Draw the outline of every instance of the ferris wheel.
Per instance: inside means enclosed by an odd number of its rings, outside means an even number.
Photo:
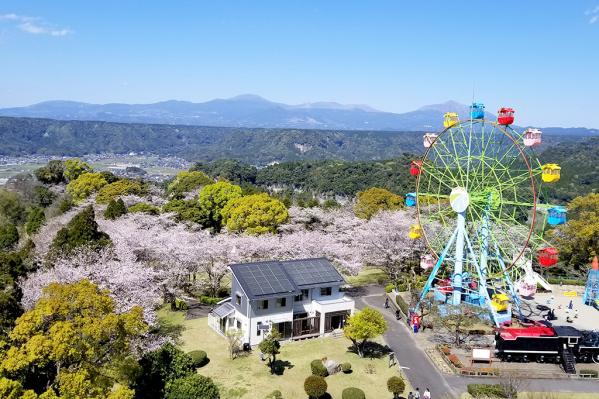
[[[417,207],[418,224],[412,225],[409,234],[412,239],[424,239],[430,252],[422,257],[421,266],[432,269],[421,295],[419,304],[431,290],[437,300],[454,305],[464,302],[488,308],[496,325],[511,323],[511,302],[520,310],[519,295],[529,295],[535,291],[538,282],[545,286],[546,281],[532,269],[533,254],[538,254],[534,261],[543,266],[552,266],[557,262],[558,252],[542,238],[547,227],[565,223],[566,209],[542,203],[542,184],[560,180],[560,166],[555,164],[541,164],[532,148],[541,143],[542,132],[537,129],[527,129],[520,134],[510,126],[514,123],[514,109],[500,108],[497,121],[484,120],[484,104],[474,103],[470,108],[470,118],[461,122],[457,113],[445,113],[444,118],[444,130],[438,134],[428,133],[424,135],[425,154],[421,159],[411,163],[410,173],[417,177],[416,192],[407,194],[406,205]]]

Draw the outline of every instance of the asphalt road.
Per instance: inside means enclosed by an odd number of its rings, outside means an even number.
[[[397,321],[392,311],[384,308],[384,291],[382,287],[370,286],[350,294],[354,297],[358,309],[368,306],[375,308],[383,313],[390,327],[384,336],[387,343],[395,353],[399,363],[404,369],[406,375],[414,387],[419,387],[421,392],[429,387],[433,399],[439,398],[444,395],[456,397],[467,390],[467,385],[473,383],[497,383],[497,378],[464,377],[453,375],[446,375],[439,372],[424,352],[416,345],[413,334],[402,321]],[[540,392],[599,392],[599,382],[587,380],[551,379],[532,379],[524,381],[522,390]]]

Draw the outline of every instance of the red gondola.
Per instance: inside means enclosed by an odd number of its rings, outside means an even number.
[[[423,162],[420,160],[416,160],[418,161],[411,161],[410,168],[410,174],[413,176],[417,176],[419,175],[421,171],[421,167]]]
[[[509,125],[514,123],[514,109],[505,107],[503,107],[498,110],[497,122],[501,125]]]
[[[558,262],[559,253],[557,249],[553,247],[548,247],[542,249],[538,251],[538,260],[541,265],[545,267],[550,267],[554,265]]]

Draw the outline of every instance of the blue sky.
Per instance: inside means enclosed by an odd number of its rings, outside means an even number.
[[[48,1],[2,0],[0,7],[0,107],[24,105],[46,100],[63,99],[100,103],[111,102],[145,103],[171,99],[199,101],[251,93],[285,103],[324,101],[367,104],[384,111],[405,112],[424,105],[453,99],[468,104],[474,87],[477,99],[484,101],[491,110],[501,105],[515,106],[519,122],[541,126],[583,126],[599,128],[599,0],[561,1],[382,1],[115,1]]]

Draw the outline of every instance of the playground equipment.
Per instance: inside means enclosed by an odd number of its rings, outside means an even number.
[[[409,171],[412,176],[418,176],[420,173],[421,168],[422,164],[422,161],[418,160],[414,160],[416,161],[411,161]]]
[[[542,178],[543,182],[551,183],[556,182],[560,180],[560,174],[561,168],[559,165],[555,164],[546,164],[542,166]]]
[[[585,288],[585,291],[583,295],[583,303],[586,305],[593,306],[599,310],[599,261],[597,255],[593,259],[591,267],[588,274],[587,281]]]
[[[405,199],[405,205],[409,207],[414,207],[416,204],[416,193],[407,193]]]
[[[437,137],[438,135],[434,133],[425,133],[423,137],[423,144],[425,148],[429,148],[433,143]]]
[[[540,144],[541,144],[542,138],[542,132],[540,129],[532,128],[528,128],[524,133],[523,142],[525,146],[530,147]]]
[[[545,225],[553,226],[565,222],[565,209],[540,203],[538,194],[549,168],[552,175],[556,169],[559,180],[559,166],[553,164],[541,165],[531,148],[540,142],[540,131],[529,129],[520,134],[512,128],[515,111],[511,108],[500,108],[497,122],[484,120],[484,104],[474,103],[471,107],[471,120],[461,121],[456,113],[445,113],[443,121],[444,130],[430,142],[418,167],[416,199],[418,214],[418,225],[410,226],[410,239],[423,238],[435,262],[413,311],[418,312],[421,301],[431,292],[442,305],[458,306],[463,303],[480,307],[488,311],[491,320],[498,326],[511,323],[513,309],[521,316],[519,295],[528,296],[535,294],[537,282],[547,289],[552,288],[533,268],[533,254],[537,253],[537,261],[543,266],[549,267],[557,263],[558,251],[543,240]],[[538,213],[545,213],[546,217],[540,219]]]

